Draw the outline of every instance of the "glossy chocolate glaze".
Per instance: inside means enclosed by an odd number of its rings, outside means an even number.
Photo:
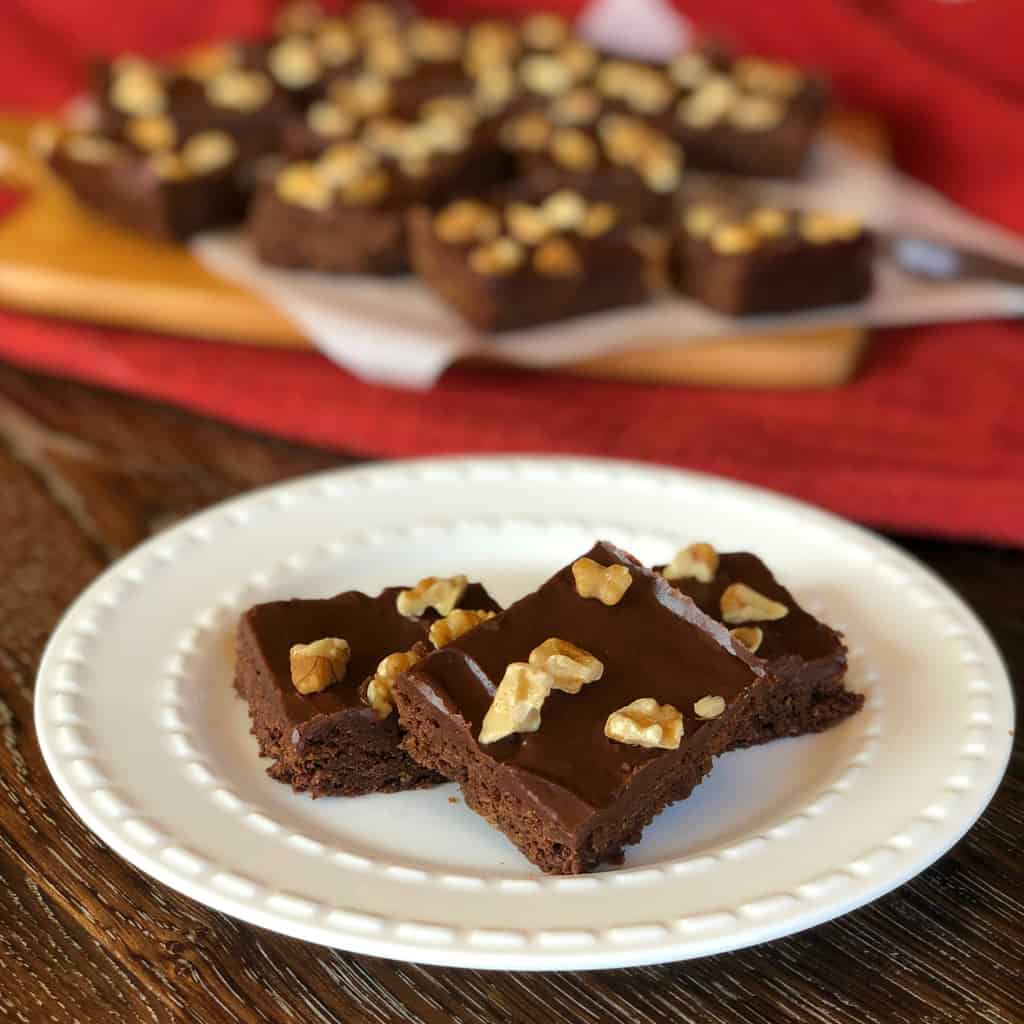
[[[787,606],[790,612],[781,620],[752,623],[762,629],[763,639],[756,655],[770,662],[776,659],[794,655],[805,661],[845,656],[845,649],[840,635],[802,608],[787,588],[781,585],[761,559],[749,552],[720,553],[718,570],[710,584],[691,579],[671,580],[672,585],[696,603],[701,610],[714,619],[721,621],[720,599],[725,589],[732,583],[744,583],[768,597]],[[654,569],[659,573],[663,566]]]
[[[604,663],[604,675],[575,695],[553,691],[542,706],[540,730],[479,746],[481,753],[502,763],[515,776],[509,782],[566,824],[576,825],[588,814],[610,807],[641,768],[660,757],[677,760],[686,744],[700,743],[700,733],[710,725],[693,715],[694,702],[708,694],[721,695],[731,704],[765,673],[762,667],[690,601],[623,551],[601,541],[587,555],[604,566],[617,563],[628,565],[633,581],[620,602],[612,607],[577,595],[570,565],[562,569],[543,585],[496,617],[423,660],[401,680],[403,690],[415,689],[456,724],[465,722],[475,738],[508,663],[527,660],[531,650],[550,637],[564,638],[588,651]],[[685,734],[679,751],[642,748],[609,741],[602,731],[609,714],[643,696],[674,705],[683,713]]]
[[[267,693],[281,719],[282,729],[291,729],[296,745],[340,713],[353,714],[397,733],[397,715],[381,720],[360,698],[361,684],[374,673],[380,661],[389,654],[407,650],[428,640],[429,625],[439,617],[432,610],[419,619],[399,614],[395,603],[402,587],[387,588],[374,598],[355,590],[324,599],[294,599],[258,604],[244,614],[240,628],[249,634],[259,662]],[[352,653],[344,680],[321,692],[307,695],[298,694],[291,680],[289,653],[292,644],[311,642],[330,635],[347,639]],[[482,585],[470,583],[459,606],[467,609],[501,611]]]

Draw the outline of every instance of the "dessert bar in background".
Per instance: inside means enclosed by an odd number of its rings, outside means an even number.
[[[841,634],[803,609],[788,589],[780,584],[762,560],[749,552],[719,553],[708,543],[696,543],[680,550],[670,564],[654,568],[682,593],[694,601],[705,614],[730,628],[733,636],[764,662],[775,680],[765,702],[748,721],[733,746],[750,746],[778,738],[822,731],[844,720],[863,706],[864,696],[846,689],[847,651]]]
[[[710,769],[713,757],[728,749],[745,729],[756,691],[771,679],[762,662],[662,578],[613,545],[602,542],[504,612],[423,659],[396,680],[395,692],[407,750],[425,767],[459,783],[468,806],[493,823],[537,866],[550,873],[578,873],[621,858],[624,847],[639,841],[643,828],[669,804],[685,798]]]
[[[573,190],[560,190],[535,203],[516,201],[490,203],[475,199],[458,199],[435,213],[425,209],[413,211],[409,220],[412,267],[427,286],[475,327],[484,331],[502,331],[642,302],[650,295],[644,254],[616,207],[606,202],[590,203]]]
[[[277,267],[384,276],[410,270],[478,330],[498,332],[642,302],[666,291],[669,242],[673,281],[679,290],[718,311],[732,315],[793,310],[860,300],[871,290],[871,239],[857,222],[842,215],[713,202],[690,204],[675,231],[688,168],[756,177],[799,175],[821,126],[828,99],[824,83],[799,69],[704,41],[664,63],[643,62],[600,51],[576,34],[570,22],[552,13],[463,24],[415,15],[410,6],[369,2],[336,16],[304,2],[283,9],[266,39],[222,41],[163,64],[127,54],[95,67],[93,79],[96,125],[87,138],[55,151],[50,164],[85,204],[131,228],[172,239],[243,221],[256,258]],[[545,211],[570,209],[566,194],[587,217],[553,222]],[[455,230],[474,208],[475,229]]]
[[[326,599],[296,599],[257,604],[243,615],[238,626],[235,689],[246,702],[261,756],[274,759],[267,774],[299,791],[318,796],[392,792],[437,784],[444,779],[420,765],[399,747],[401,734],[389,690],[396,675],[419,657],[500,608],[481,585],[455,577],[423,580],[416,588],[391,587],[374,598],[354,590]]]
[[[57,134],[45,144],[51,166],[83,202],[127,228],[169,241],[185,239],[196,232],[234,222],[244,212],[246,200],[238,180],[239,159],[233,137],[221,131],[207,131],[189,137],[183,142],[150,154],[134,146],[92,133]]]
[[[673,240],[670,258],[672,279],[679,290],[715,310],[732,316],[790,311],[860,301],[871,292],[874,238],[857,217],[824,211],[804,211],[765,205],[732,197],[715,199],[705,197],[686,204]]]

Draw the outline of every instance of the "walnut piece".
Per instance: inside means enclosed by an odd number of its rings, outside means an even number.
[[[550,142],[551,155],[559,165],[573,172],[586,172],[594,169],[598,161],[598,152],[596,144],[585,132],[577,128],[568,128],[557,131]]]
[[[356,56],[356,43],[350,30],[344,22],[339,20],[332,20],[329,24],[325,24],[316,35],[315,42],[319,59],[323,64],[329,67],[338,67],[347,63]]]
[[[447,243],[457,245],[493,240],[500,232],[500,223],[496,213],[482,202],[471,199],[463,199],[451,203],[438,213],[434,221],[434,228],[438,238]]]
[[[759,207],[752,212],[748,219],[748,223],[760,237],[765,238],[777,237],[785,232],[789,223],[789,219],[785,211],[774,207]]]
[[[788,606],[771,599],[743,583],[732,583],[724,590],[720,599],[720,604],[723,620],[731,625],[762,621],[774,621],[785,617],[788,613]]]
[[[327,637],[308,644],[296,644],[291,646],[289,654],[291,679],[296,690],[303,695],[320,692],[344,679],[351,653],[347,640],[335,637]]]
[[[429,639],[436,649],[447,645],[476,626],[495,617],[495,612],[480,610],[466,610],[456,608],[446,616],[432,623],[429,630]]]
[[[760,95],[747,95],[739,98],[733,103],[728,112],[728,117],[731,123],[740,130],[753,131],[769,130],[779,124],[783,119],[786,112],[784,107],[777,99]]]
[[[421,616],[431,607],[441,616],[447,616],[455,609],[462,597],[469,582],[465,575],[460,574],[451,577],[443,578],[429,576],[420,580],[414,588],[401,591],[397,598],[396,605],[399,613],[406,616]]]
[[[696,716],[702,719],[711,719],[719,717],[724,711],[726,707],[726,702],[724,698],[720,696],[708,695],[697,700],[694,704],[694,712]]]
[[[390,187],[390,177],[383,169],[377,168],[366,173],[341,186],[342,199],[347,203],[354,205],[371,205],[377,202],[386,195]]]
[[[288,89],[302,89],[308,87],[320,76],[320,66],[316,49],[311,41],[301,36],[290,36],[277,43],[268,53],[268,66],[275,79]]]
[[[534,732],[539,728],[541,719],[541,708],[551,689],[551,675],[524,662],[515,662],[508,665],[490,706],[482,722],[479,738],[481,744],[492,743],[514,733]]]
[[[540,208],[521,202],[513,202],[505,209],[505,218],[510,234],[517,240],[526,245],[536,245],[548,237],[552,230],[552,226],[548,219]]]
[[[668,71],[670,77],[675,84],[683,89],[691,90],[697,87],[703,79],[712,72],[712,68],[706,56],[697,52],[690,52],[677,57],[669,64]]]
[[[800,88],[804,80],[803,74],[796,68],[790,65],[769,61],[759,58],[744,57],[737,60],[732,69],[733,75],[744,88],[757,92],[783,97],[788,97]]]
[[[605,202],[599,202],[589,206],[583,220],[578,227],[579,234],[587,238],[599,237],[607,232],[614,226],[618,219],[618,214],[614,206]]]
[[[397,652],[387,656],[379,663],[375,674],[368,682],[366,692],[366,701],[381,718],[386,718],[394,710],[393,687],[398,677],[414,665],[420,657],[414,650],[403,652]]]
[[[578,228],[586,217],[587,205],[583,198],[576,192],[568,189],[560,189],[549,196],[541,203],[541,210],[551,226],[558,230],[572,230]]]
[[[631,573],[625,565],[615,564],[606,567],[587,557],[583,557],[574,562],[572,567],[577,593],[584,598],[596,598],[608,607],[618,604],[632,583]]]
[[[563,277],[571,277],[582,273],[583,267],[579,254],[570,242],[563,238],[551,238],[541,243],[533,254],[532,262],[534,269],[544,276]]]
[[[450,61],[457,58],[462,45],[462,34],[457,26],[438,20],[423,19],[412,24],[409,31],[409,44],[411,51],[416,58],[428,62]]]
[[[211,104],[244,112],[251,112],[260,108],[269,100],[272,94],[272,85],[268,77],[261,72],[231,69],[208,80],[206,84],[206,95]]]
[[[649,748],[678,749],[683,733],[683,719],[679,710],[670,704],[661,705],[654,698],[639,698],[608,716],[604,729],[605,736],[612,740],[626,744]]]
[[[756,626],[742,626],[730,630],[730,635],[752,653],[756,653],[763,641],[763,632],[761,628]]]
[[[137,147],[148,152],[153,152],[172,149],[176,145],[177,135],[174,121],[163,115],[132,118],[127,124],[125,130],[128,139]]]
[[[521,26],[522,37],[527,46],[534,49],[550,50],[555,48],[568,39],[569,35],[569,28],[565,19],[554,13],[541,12],[531,15],[524,20]]]
[[[603,674],[604,664],[591,654],[568,641],[557,638],[550,638],[532,650],[529,656],[529,664],[535,668],[547,672],[551,679],[550,688],[570,694],[578,694],[584,685],[600,679]]]
[[[664,567],[662,574],[668,581],[689,578],[708,584],[713,581],[719,565],[719,556],[714,547],[706,542],[697,542],[679,550],[669,564]]]
[[[182,158],[189,171],[194,174],[210,173],[231,163],[237,155],[237,147],[231,136],[221,131],[207,131],[196,134],[186,141],[182,149]]]
[[[275,187],[277,193],[284,201],[313,210],[324,210],[330,205],[331,191],[329,184],[320,173],[318,168],[312,164],[304,162],[298,162],[283,168],[276,178]]]
[[[863,231],[863,222],[855,216],[822,212],[811,212],[804,214],[800,224],[800,230],[803,237],[813,244],[827,244],[838,241],[847,241],[855,238]]]
[[[757,247],[759,239],[757,234],[749,228],[740,224],[727,224],[713,230],[710,240],[712,248],[721,255],[732,255],[748,252]]]
[[[573,75],[569,68],[556,56],[542,55],[533,55],[526,58],[520,66],[520,75],[525,86],[533,92],[548,97],[554,97],[568,90],[573,84]]]
[[[123,113],[135,116],[152,116],[162,113],[166,105],[166,97],[163,85],[157,73],[151,68],[143,64],[129,65],[125,71],[116,73],[110,84],[110,101],[115,108]]]
[[[336,138],[351,135],[355,128],[355,120],[351,114],[335,103],[324,100],[312,104],[307,111],[306,118],[309,127],[317,134],[326,138]]]
[[[476,273],[486,276],[499,276],[511,273],[519,267],[523,260],[523,249],[519,242],[509,237],[500,237],[490,242],[479,245],[470,251],[468,260],[470,268]]]
[[[688,208],[684,217],[684,226],[688,234],[697,238],[708,237],[722,218],[722,210],[716,205],[709,203],[696,203]]]
[[[120,153],[120,146],[112,141],[102,136],[89,134],[70,135],[63,143],[64,150],[71,159],[77,162],[98,165],[109,163]]]

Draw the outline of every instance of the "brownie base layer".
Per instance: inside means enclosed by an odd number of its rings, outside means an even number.
[[[247,703],[251,724],[250,732],[257,738],[260,756],[272,758],[273,762],[266,770],[271,778],[289,785],[297,792],[308,792],[314,797],[334,795],[353,796],[431,787],[445,781],[444,777],[419,764],[399,746],[401,736],[395,713],[383,722],[369,723],[358,715],[346,715],[316,743],[307,743],[301,751],[276,720],[272,710],[262,697],[257,681],[258,671],[249,653],[242,647],[238,652],[234,685],[237,692]]]
[[[403,272],[408,266],[403,211],[396,209],[347,209],[336,207],[321,211],[308,210],[280,199],[271,187],[258,194],[252,205],[247,223],[248,235],[259,258],[263,263],[295,269],[309,269],[339,273],[389,275]]]
[[[576,831],[563,827],[534,802],[521,796],[515,781],[515,773],[501,763],[481,754],[468,730],[457,727],[415,688],[399,680],[395,693],[404,734],[402,745],[419,763],[458,783],[468,806],[504,833],[530,861],[546,873],[560,875],[585,873],[604,863],[621,864],[625,847],[638,843],[645,827],[666,807],[687,797],[711,769],[714,757],[733,746],[733,736],[747,737],[757,727],[749,720],[753,706],[748,700],[731,706],[713,730],[705,728],[705,743],[689,745],[668,771],[657,761],[649,762],[628,781],[629,792],[607,809],[597,812]]]
[[[739,730],[728,749],[735,749],[759,745],[777,739],[821,732],[835,726],[861,709],[865,700],[864,695],[849,690],[845,687],[842,671],[827,674],[818,679],[809,678],[807,673],[790,678],[782,678],[758,689],[750,716]]]

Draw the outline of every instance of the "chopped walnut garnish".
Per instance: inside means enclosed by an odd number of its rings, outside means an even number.
[[[512,236],[526,245],[535,245],[542,241],[551,234],[552,226],[549,220],[540,208],[519,202],[509,204],[505,211],[505,217],[508,228]]]
[[[488,744],[504,738],[514,733],[533,732],[539,728],[541,719],[541,708],[551,689],[551,677],[547,672],[522,662],[516,662],[508,665],[490,706],[482,722],[479,740],[480,744]]]
[[[439,238],[449,244],[458,245],[493,240],[500,232],[500,221],[495,211],[481,202],[471,199],[464,199],[453,202],[438,213],[434,221],[434,229]]]
[[[698,542],[679,550],[669,564],[664,567],[662,574],[668,580],[691,578],[704,583],[711,583],[718,569],[719,557],[714,547],[706,542]]]
[[[733,67],[732,72],[736,79],[744,88],[781,97],[788,97],[798,90],[804,80],[803,74],[796,68],[790,65],[769,61],[759,58],[744,57],[737,60]]]
[[[721,74],[708,75],[693,94],[681,100],[677,109],[679,118],[688,126],[699,129],[711,127],[726,115],[736,98],[737,92],[735,84],[728,76]]]
[[[518,92],[520,86],[510,65],[498,63],[488,67],[478,75],[474,92],[475,99],[482,112],[493,113],[502,110]]]
[[[632,79],[626,87],[625,98],[632,109],[639,113],[650,115],[661,113],[667,108],[672,99],[673,91],[670,81],[663,73],[650,68],[638,68]]]
[[[343,638],[329,637],[306,644],[296,644],[291,646],[289,654],[291,680],[296,690],[304,695],[322,691],[344,679],[351,653],[349,644]]]
[[[500,237],[490,242],[476,246],[469,254],[469,266],[475,272],[485,276],[498,276],[510,273],[517,269],[523,261],[523,248],[516,240],[506,237]]]
[[[723,255],[733,255],[751,251],[756,248],[759,240],[757,234],[749,228],[740,224],[727,224],[713,230],[710,239],[711,246],[717,252]]]
[[[555,638],[550,638],[532,650],[529,656],[529,664],[535,668],[546,671],[551,678],[551,688],[571,694],[577,694],[585,684],[600,680],[604,667],[602,662],[591,654],[566,640]]]
[[[169,117],[161,115],[132,118],[126,125],[125,132],[129,140],[140,149],[151,152],[173,149],[177,140],[177,133],[174,123]]]
[[[654,698],[640,698],[609,715],[604,728],[605,736],[612,740],[626,744],[649,748],[678,749],[683,733],[683,719],[679,710],[670,704],[661,705]]]
[[[711,719],[719,717],[724,711],[726,707],[726,702],[724,698],[720,696],[709,695],[697,700],[694,704],[694,712],[696,716],[702,719]]]
[[[863,231],[863,222],[856,216],[821,212],[810,212],[803,215],[800,224],[800,231],[803,237],[814,244],[826,244],[834,242],[851,240],[857,237]]]
[[[580,39],[572,39],[559,48],[557,52],[559,58],[577,81],[581,80],[588,76],[598,62],[598,55],[595,49]]]
[[[733,125],[742,130],[753,131],[768,130],[779,124],[785,116],[785,109],[779,101],[767,96],[748,95],[737,98],[728,111],[728,118]]]
[[[681,88],[689,90],[695,89],[712,71],[712,67],[706,56],[697,52],[690,52],[677,57],[669,64],[668,71],[670,77],[675,84]]]
[[[307,111],[306,118],[309,127],[319,135],[328,138],[335,138],[350,135],[354,132],[356,125],[355,120],[351,114],[333,102],[322,100],[312,104]]]
[[[598,202],[588,207],[585,215],[577,230],[582,237],[593,238],[605,234],[614,226],[618,219],[618,214],[615,208],[610,203]]]
[[[559,230],[572,230],[578,228],[585,218],[587,210],[587,204],[579,194],[567,189],[562,189],[547,197],[541,205],[543,213],[553,227]]]
[[[313,210],[322,210],[327,208],[331,201],[331,189],[315,165],[303,161],[285,167],[278,175],[275,182],[275,188],[279,196],[286,201]]]
[[[382,35],[368,40],[364,57],[365,65],[371,72],[391,79],[402,78],[410,74],[415,68],[416,63],[413,57],[405,47],[398,36]]]
[[[345,186],[365,174],[377,164],[377,156],[360,142],[350,141],[333,144],[321,155],[315,166],[318,174],[326,186]]]
[[[579,254],[572,244],[563,238],[551,238],[541,243],[534,252],[532,260],[533,267],[543,276],[570,277],[582,273],[583,267]]]
[[[318,56],[321,62],[328,67],[338,67],[347,63],[355,57],[357,52],[355,39],[347,25],[339,19],[332,19],[320,28],[314,40]]]
[[[561,166],[571,171],[587,172],[594,169],[598,161],[598,152],[596,144],[585,132],[575,128],[557,130],[550,143],[550,152],[555,161]]]
[[[429,630],[429,639],[436,649],[445,646],[483,622],[487,621],[495,617],[495,612],[480,610],[466,610],[456,608],[446,616],[432,623]]]
[[[320,75],[320,66],[316,50],[310,40],[301,36],[290,36],[283,39],[270,49],[267,59],[270,72],[278,82],[289,89],[303,89],[312,84]]]
[[[556,122],[568,125],[578,125],[589,124],[596,120],[601,111],[601,101],[598,95],[590,88],[586,86],[578,86],[558,98],[552,105],[551,114]]]
[[[678,188],[681,178],[681,156],[671,148],[666,146],[652,146],[642,157],[639,169],[645,183],[653,191],[664,194],[673,192]]]
[[[684,217],[684,226],[688,234],[699,239],[708,236],[722,218],[722,210],[717,206],[711,203],[697,203],[690,206],[687,210]]]
[[[520,75],[525,86],[532,91],[543,96],[554,97],[564,92],[573,85],[573,76],[571,71],[557,56],[541,55],[533,55],[525,59],[520,66]]]
[[[159,76],[151,67],[141,64],[131,65],[124,71],[120,73],[115,72],[110,85],[110,102],[120,112],[134,116],[153,116],[163,112],[166,105],[166,94]]]
[[[398,652],[387,656],[379,662],[375,675],[369,680],[366,690],[366,701],[381,718],[388,717],[394,708],[393,687],[398,677],[414,665],[421,657],[413,650],[405,652]]]
[[[409,30],[409,44],[412,54],[420,60],[428,62],[450,61],[458,57],[462,43],[462,33],[456,25],[437,20],[422,19],[413,23]]]
[[[166,150],[151,154],[146,163],[162,181],[182,181],[190,177],[190,172],[181,155],[182,154]]]
[[[777,237],[786,231],[788,224],[787,214],[783,210],[773,207],[761,207],[754,210],[748,217],[748,223],[760,237],[765,238]]]
[[[743,583],[734,583],[729,585],[721,595],[720,603],[723,620],[731,625],[762,621],[774,621],[785,617],[788,613],[788,606],[771,599]]]
[[[280,35],[312,31],[318,24],[324,15],[319,4],[308,0],[293,0],[282,7],[274,19],[273,26],[275,34]]]
[[[388,173],[381,168],[370,171],[341,186],[341,196],[345,202],[354,205],[371,205],[377,202],[387,194],[390,188],[390,179]]]
[[[730,630],[730,635],[752,653],[756,653],[763,641],[763,632],[761,628],[756,626],[742,626]]]
[[[551,123],[540,112],[529,112],[512,119],[503,126],[501,134],[502,142],[512,148],[534,152],[539,151],[546,146],[552,131]]]
[[[616,564],[606,567],[587,557],[583,557],[574,562],[571,568],[574,577],[577,593],[584,598],[596,598],[607,606],[613,606],[619,603],[632,583],[632,576],[626,565]]]
[[[182,73],[199,82],[204,82],[228,70],[238,66],[239,54],[237,47],[229,43],[200,48],[190,53],[178,66]]]
[[[422,579],[412,589],[400,591],[396,603],[398,613],[407,616],[421,616],[432,607],[439,615],[446,616],[453,611],[461,599],[469,582],[465,575],[459,574],[451,577],[443,578],[429,576]]]
[[[207,131],[196,134],[186,141],[182,148],[182,158],[191,173],[196,174],[210,173],[230,164],[237,155],[237,147],[232,137],[223,131]]]
[[[244,112],[251,112],[265,105],[272,95],[273,88],[269,78],[261,72],[236,69],[230,69],[206,81],[206,95],[211,104]]]

